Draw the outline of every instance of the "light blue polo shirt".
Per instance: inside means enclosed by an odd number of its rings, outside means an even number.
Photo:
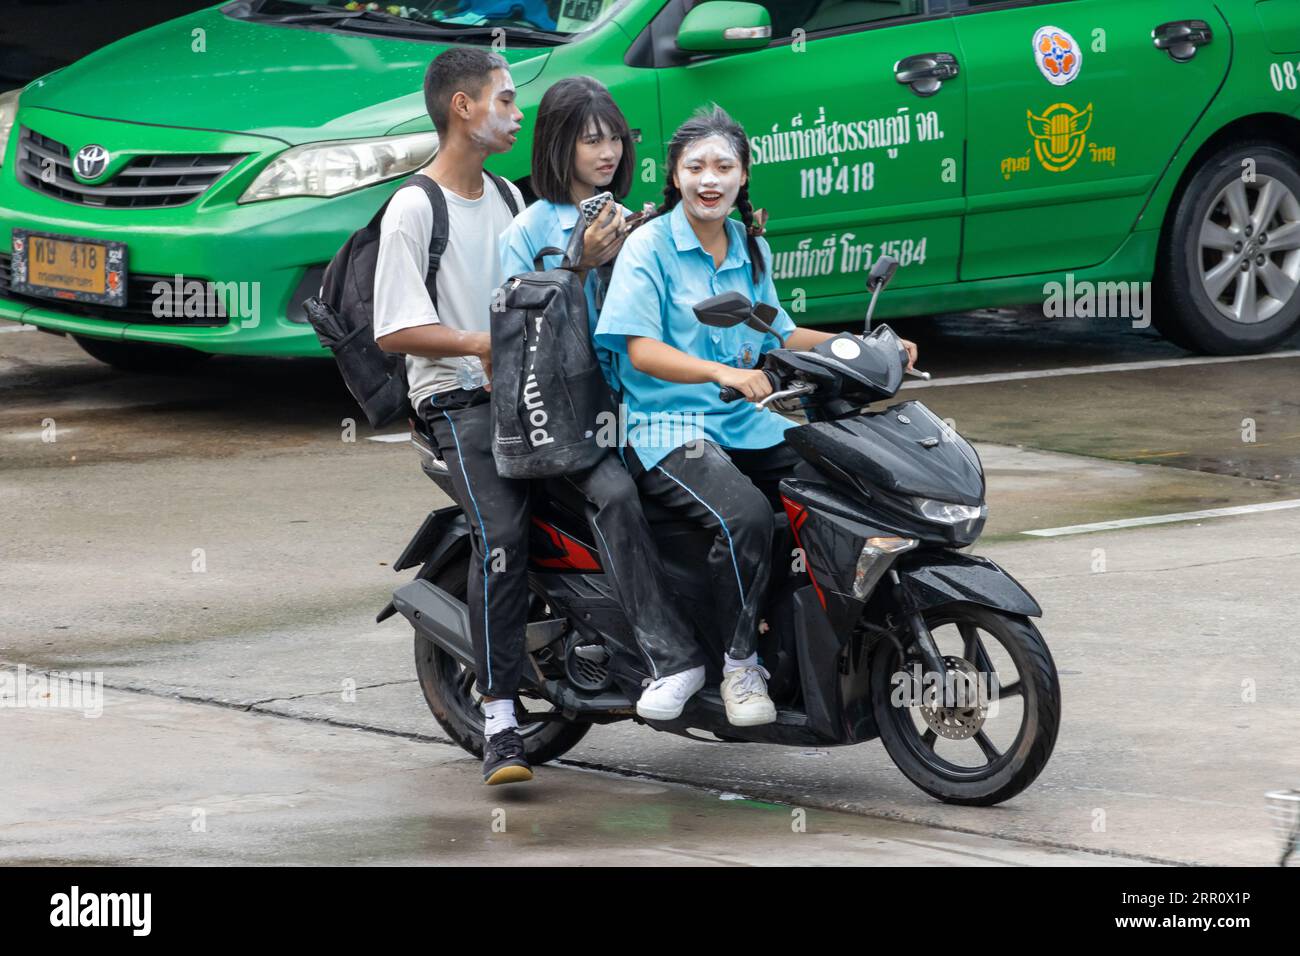
[[[566,250],[579,216],[578,208],[572,204],[556,204],[546,200],[538,200],[521,212],[501,236],[499,242],[503,279],[535,270],[534,261],[537,251],[548,246]],[[584,288],[586,295],[589,327],[594,336],[598,316],[595,299],[597,280],[595,270],[589,270]],[[617,394],[618,386],[612,367],[612,354],[597,343],[596,355],[608,384]],[[543,258],[543,269],[558,268],[563,258],[558,255],[549,255]]]
[[[786,336],[796,327],[779,302],[770,271],[771,251],[765,239],[757,240],[767,267],[757,283],[753,282],[743,223],[727,218],[728,251],[720,268],[702,247],[680,203],[668,215],[658,217],[630,234],[619,254],[596,331],[596,342],[614,352],[614,366],[627,408],[627,440],[647,469],[653,467],[674,449],[698,436],[708,438],[724,448],[761,449],[779,444],[792,423],[780,415],[745,400],[723,403],[716,383],[680,384],[663,381],[635,369],[627,355],[627,335],[656,338],[692,356],[742,368],[755,368],[762,354],[780,345],[775,337],[743,325],[724,330],[701,324],[691,309],[696,303],[723,292],[739,291],[755,302],[764,302],[779,310],[772,327]],[[692,425],[704,434],[690,435]]]

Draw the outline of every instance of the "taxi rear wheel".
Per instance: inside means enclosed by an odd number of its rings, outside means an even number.
[[[1259,141],[1231,146],[1211,156],[1193,176],[1179,200],[1159,265],[1160,295],[1152,309],[1152,321],[1166,338],[1193,351],[1224,355],[1264,352],[1285,341],[1300,325],[1300,159],[1277,145]]]
[[[87,354],[100,361],[122,371],[150,373],[169,373],[185,371],[210,358],[210,353],[185,348],[116,341],[74,335],[75,340]]]

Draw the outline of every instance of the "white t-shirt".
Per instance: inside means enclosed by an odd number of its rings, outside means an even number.
[[[497,239],[512,222],[512,214],[491,179],[484,172],[482,197],[471,201],[443,188],[448,209],[449,241],[440,262],[436,280],[438,306],[436,311],[425,286],[433,213],[427,196],[419,187],[399,188],[382,218],[375,280],[374,329],[375,339],[402,329],[440,322],[459,331],[489,332],[491,296],[502,280]],[[425,397],[483,381],[481,363],[474,356],[434,359],[406,355],[410,402],[417,407]],[[508,184],[521,210],[525,207],[522,197],[514,184]]]

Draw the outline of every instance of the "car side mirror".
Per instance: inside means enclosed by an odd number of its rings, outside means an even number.
[[[696,6],[687,13],[679,28],[676,40],[679,50],[695,53],[721,53],[766,47],[772,39],[771,19],[767,8],[760,4],[727,0],[712,0]]]

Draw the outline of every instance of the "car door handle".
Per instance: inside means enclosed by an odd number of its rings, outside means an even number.
[[[956,77],[959,73],[957,60],[951,53],[943,52],[911,55],[895,63],[893,68],[897,82],[910,87],[918,96],[926,97],[936,94],[945,81]]]
[[[1167,52],[1171,58],[1177,62],[1186,62],[1194,57],[1199,47],[1210,43],[1214,34],[1205,20],[1185,20],[1164,23],[1151,30],[1154,46]]]

